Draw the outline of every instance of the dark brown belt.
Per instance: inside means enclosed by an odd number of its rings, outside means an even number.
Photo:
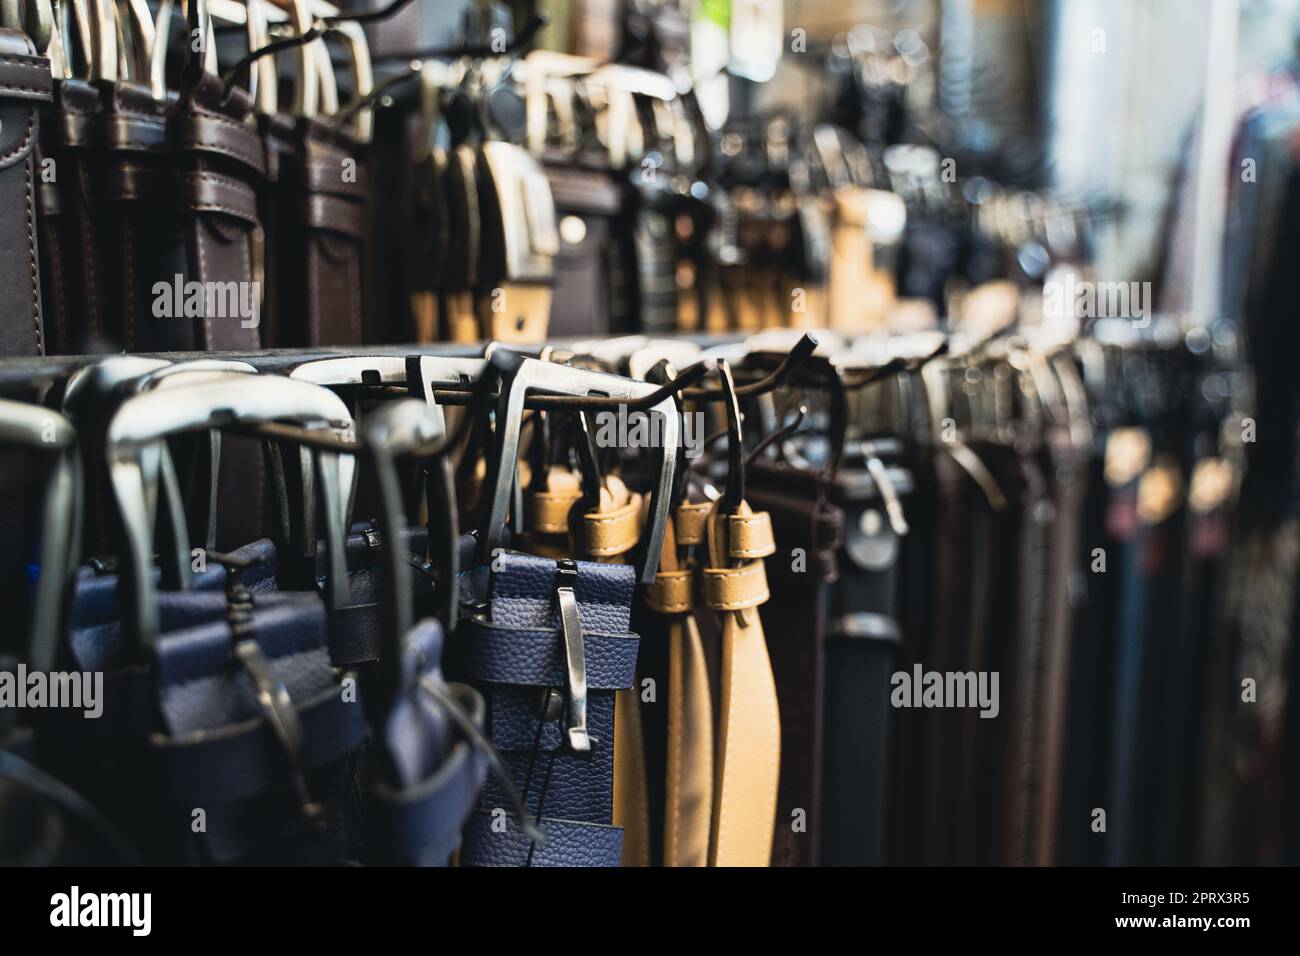
[[[755,509],[768,512],[781,549],[766,562],[772,598],[760,609],[778,695],[783,746],[772,857],[773,866],[810,866],[816,862],[819,834],[822,737],[822,687],[828,587],[838,576],[837,551],[844,537],[844,513],[826,500],[818,472],[756,463],[748,469],[746,496]]]
[[[369,183],[359,152],[360,146],[317,120],[299,119],[293,149],[281,158],[279,189],[283,191],[278,237],[281,328],[286,346],[351,345],[361,343],[366,285],[366,260],[369,238]]]
[[[45,354],[40,276],[38,268],[34,158],[41,109],[52,101],[53,80],[47,59],[37,56],[30,40],[19,31],[0,29],[0,208],[6,212],[0,219],[0,340],[0,356],[32,356]]]

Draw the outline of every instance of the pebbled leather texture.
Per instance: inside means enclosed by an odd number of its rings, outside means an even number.
[[[46,353],[38,259],[36,193],[34,158],[38,135],[40,109],[51,102],[53,81],[47,59],[37,56],[31,40],[18,31],[0,28],[0,208],[5,212],[0,218],[0,330],[0,356],[38,356]]]
[[[390,779],[377,778],[370,791],[371,850],[377,861],[426,866],[445,866],[460,843],[461,829],[476,803],[487,773],[487,758],[458,732],[443,706],[421,687],[421,681],[443,682],[440,667],[443,638],[438,622],[428,619],[415,626],[405,641],[400,686],[383,721],[379,745],[391,770]],[[457,694],[470,718],[482,729],[486,706],[480,694],[465,685],[444,685],[448,694]]]
[[[83,567],[79,572],[69,619],[71,649],[77,666],[93,670],[102,670],[114,665],[121,639],[117,589],[120,578],[116,575],[97,575],[90,567]],[[225,579],[224,569],[211,563],[206,569],[195,574],[194,590],[189,592],[159,591],[159,606],[163,631],[168,632],[208,621],[225,614],[225,601],[222,592]],[[275,546],[271,541],[263,539],[232,552],[236,558],[250,562],[250,567],[240,576],[244,584],[254,596],[276,591],[275,568]],[[154,571],[155,583],[160,579],[159,572]]]
[[[348,859],[344,809],[348,775],[347,758],[366,737],[361,695],[343,694],[329,660],[324,606],[315,594],[281,593],[260,598],[253,613],[252,632],[276,680],[283,685],[302,725],[301,765],[311,799],[322,806],[322,826],[308,825],[288,788],[293,765],[270,729],[255,697],[250,676],[232,657],[233,637],[224,619],[162,636],[155,648],[155,679],[164,728],[149,738],[161,815],[172,820],[199,804],[207,813],[206,832],[187,835],[173,851],[190,860],[277,862],[283,860],[341,864]],[[183,753],[193,747],[194,758]]]
[[[124,661],[120,651],[120,630],[115,618],[115,578],[83,579],[78,590],[72,638],[74,661],[80,669],[105,671],[103,713],[99,719],[52,722],[42,740],[44,754],[63,778],[80,789],[136,840],[149,863],[211,862],[337,864],[348,860],[345,815],[350,764],[367,733],[359,694],[343,695],[329,657],[324,606],[313,592],[275,592],[271,560],[245,573],[254,593],[250,633],[261,649],[273,678],[282,684],[302,726],[302,772],[311,798],[323,808],[319,825],[305,822],[291,788],[290,761],[262,712],[247,672],[234,660],[222,569],[211,567],[197,576],[200,590],[160,594],[162,632],[148,664]],[[245,554],[274,560],[269,542],[257,542]],[[206,830],[194,833],[192,810],[204,809]],[[123,777],[146,782],[127,791],[120,786]]]
[[[465,848],[461,856],[461,865],[508,867],[534,866],[551,867],[618,867],[622,851],[623,833],[620,827],[549,818],[544,820],[547,841],[529,856],[528,843],[520,834],[513,820],[505,821],[506,831],[497,834],[492,828],[493,818],[491,814],[480,811],[472,815],[465,832]],[[471,846],[475,848],[472,857],[466,857]]]
[[[618,865],[622,847],[622,828],[612,826],[615,690],[632,686],[638,638],[628,630],[636,574],[632,566],[576,562],[578,573],[573,584],[584,641],[584,657],[588,674],[588,731],[594,739],[591,755],[576,755],[568,750],[562,726],[567,708],[548,721],[538,719],[538,702],[550,687],[566,697],[568,684],[556,593],[556,561],[507,551],[498,555],[495,570],[487,580],[462,577],[468,605],[448,667],[449,676],[478,687],[488,702],[488,734],[502,755],[528,812],[539,817],[542,829],[550,835],[552,821],[558,821],[545,847],[531,847],[514,825],[499,833],[491,825],[494,810],[508,810],[509,805],[497,782],[489,779],[479,803],[479,812],[466,831],[460,862],[470,866],[529,865]]]

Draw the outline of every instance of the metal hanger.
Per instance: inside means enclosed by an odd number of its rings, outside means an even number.
[[[402,658],[401,645],[414,623],[409,566],[401,532],[406,526],[396,459],[409,456],[445,459],[447,433],[428,405],[414,398],[387,404],[364,418],[360,428],[361,444],[373,464],[378,482],[383,511],[384,553],[384,629],[390,639],[381,651],[378,675],[382,685],[391,694],[400,684]],[[453,546],[441,557],[450,563],[439,568],[440,580],[453,582],[453,588],[444,588],[443,601],[444,627],[455,628],[456,588],[458,547],[454,531],[449,537]],[[455,529],[455,518],[453,501],[436,502]]]
[[[40,573],[36,584],[28,650],[28,661],[34,671],[48,672],[54,669],[71,596],[80,543],[82,470],[75,429],[69,419],[55,411],[42,406],[0,399],[0,444],[20,446],[53,454],[55,458],[52,473],[46,483],[41,522]]]
[[[479,531],[479,560],[485,562],[501,543],[515,485],[522,418],[530,392],[546,396],[568,396],[580,401],[593,399],[602,407],[608,400],[628,406],[663,395],[649,411],[661,417],[660,440],[655,453],[659,479],[652,493],[652,507],[647,529],[638,546],[635,563],[640,581],[647,582],[654,580],[669,508],[680,439],[680,421],[673,395],[678,389],[660,387],[618,376],[523,357],[518,353],[503,349],[495,351],[490,361],[498,368],[501,378],[493,454],[489,456],[489,475]]]
[[[236,389],[223,381],[207,382],[171,392],[154,391],[130,397],[115,413],[108,427],[106,443],[110,474],[126,538],[124,569],[129,608],[122,621],[129,626],[130,649],[138,654],[151,646],[158,634],[159,622],[155,587],[150,569],[152,563],[153,517],[148,504],[157,497],[144,463],[146,450],[168,436],[189,431],[287,421],[349,433],[353,423],[345,404],[329,390],[286,378],[252,375]],[[347,580],[343,540],[343,511],[337,451],[317,451],[315,458],[328,565],[325,586],[326,608],[331,611],[341,608]],[[305,557],[314,565],[317,535],[313,526],[304,533]]]

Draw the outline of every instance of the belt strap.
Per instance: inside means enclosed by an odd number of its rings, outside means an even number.
[[[582,495],[576,474],[565,468],[551,467],[547,469],[545,489],[528,495],[527,539],[524,546],[528,551],[548,557],[560,558],[572,556],[572,548],[569,539],[569,514],[574,504]]]
[[[844,512],[826,499],[830,490],[819,471],[757,463],[747,470],[747,498],[752,506],[770,514],[774,533],[791,555],[790,560],[772,560],[767,567],[772,598],[760,608],[765,632],[782,636],[767,645],[780,706],[782,752],[772,866],[808,866],[816,863],[823,816],[821,774],[831,760],[830,749],[835,734],[823,735],[823,711],[830,706],[826,696],[826,631],[831,582],[840,574],[836,552],[844,537]],[[848,720],[843,726],[856,758],[883,723]],[[866,790],[851,785],[844,790],[845,800],[856,807],[864,802]],[[854,677],[846,683],[854,688],[852,700],[858,703],[871,697]]]
[[[374,830],[374,841],[409,863],[422,866],[444,866],[459,845],[463,825],[474,807],[487,770],[487,758],[465,741],[455,747],[442,766],[426,781],[400,791],[377,785],[372,794],[370,825]]]
[[[0,30],[0,208],[6,210],[0,224],[0,356],[32,356],[46,353],[37,252],[36,203],[34,156],[38,126],[38,110],[52,100],[52,77],[47,59],[37,56],[29,38],[16,30]]]
[[[528,842],[522,838],[508,839],[503,837],[518,832],[517,823],[507,820],[505,833],[497,832],[491,812],[480,810],[472,815],[466,826],[464,836],[465,844],[476,848],[474,865],[506,867],[610,867],[618,865],[622,850],[623,832],[617,826],[556,819],[545,819],[546,843],[535,848],[530,857]]]
[[[193,330],[182,316],[155,317],[153,309],[155,283],[164,282],[170,289],[177,273],[183,272],[184,249],[173,234],[173,220],[165,186],[165,113],[168,103],[152,99],[149,89],[121,81],[103,89],[96,164],[97,173],[94,216],[101,240],[106,318],[103,323],[127,351],[189,349],[193,344]]]
[[[643,498],[640,494],[630,493],[625,503],[583,515],[583,523],[586,553],[599,560],[612,560],[621,559],[635,547],[639,536],[643,506]]]
[[[766,599],[767,589],[761,561],[734,556],[733,546],[740,545],[744,551],[768,547],[758,534],[733,544],[728,533],[735,524],[715,509],[710,512],[708,532],[709,565],[706,569],[706,600],[712,596],[722,610],[722,654],[719,740],[709,861],[714,866],[769,866],[773,839],[780,758],[780,727],[776,693],[761,618],[752,608]],[[753,515],[748,505],[742,501],[737,516]],[[716,572],[736,572],[728,577]],[[749,526],[761,528],[761,520]]]
[[[285,159],[286,170],[278,188],[290,191],[290,212],[279,225],[284,231],[297,230],[301,233],[283,237],[300,245],[297,253],[283,257],[284,303],[291,306],[294,326],[289,332],[292,343],[310,346],[359,344],[362,340],[362,317],[366,293],[370,192],[364,169],[358,168],[359,145],[313,121],[303,121],[293,150]]]
[[[203,283],[237,283],[245,288],[258,279],[262,267],[258,249],[261,237],[254,187],[265,175],[264,149],[257,131],[243,122],[250,105],[244,92],[237,90],[227,99],[220,78],[205,73],[182,96],[177,110],[168,114],[167,133],[177,167],[173,180],[174,197],[180,209],[185,246],[186,278]],[[190,348],[205,350],[256,350],[261,344],[255,321],[260,321],[260,288],[255,317],[204,315],[192,324]],[[164,321],[175,323],[176,317]]]
[[[555,561],[509,551],[487,581],[468,580],[469,589],[486,587],[487,611],[463,619],[449,676],[455,668],[480,687],[488,701],[489,734],[521,786],[521,795],[530,814],[536,814],[549,842],[533,848],[518,828],[493,826],[492,809],[506,805],[502,789],[489,779],[478,806],[485,813],[470,820],[461,856],[462,865],[617,865],[622,849],[622,828],[612,825],[616,691],[633,685],[639,638],[628,630],[636,575],[630,566],[579,562],[571,590],[577,601],[577,629],[562,619]],[[587,727],[595,745],[589,754],[571,752],[565,744],[565,707],[556,712],[550,702],[563,703],[565,688],[571,686],[571,659],[575,638],[580,638],[585,674]]]
[[[674,522],[677,544],[681,547],[690,547],[704,544],[706,537],[707,521],[711,505],[707,503],[687,503],[680,504],[674,515]]]
[[[99,90],[83,80],[67,79],[56,82],[53,108],[41,136],[41,155],[53,162],[58,174],[54,182],[40,180],[42,291],[47,352],[54,354],[89,354],[106,348],[108,338],[120,345],[120,336],[104,327],[103,279],[92,200],[94,189],[91,173],[95,166],[90,150],[100,102]]]
[[[714,757],[713,708],[706,657],[697,623],[691,614],[693,570],[679,567],[684,562],[679,553],[676,532],[679,522],[676,518],[666,528],[658,576],[645,595],[650,607],[672,616],[669,622],[669,666],[664,865],[685,867],[707,865],[712,820]],[[706,509],[684,505],[677,509],[689,508],[697,514]]]
[[[639,700],[640,686],[634,675],[631,686],[615,693],[613,823],[623,828],[621,865],[643,867],[650,865],[650,833],[648,789],[644,740]],[[618,478],[607,478],[598,509],[583,516],[584,547],[588,553],[603,563],[621,563],[636,544],[646,502],[641,495],[629,492]]]
[[[544,285],[506,282],[497,286],[479,298],[481,331],[484,338],[515,344],[538,344],[546,340],[553,295],[552,287]]]
[[[652,609],[663,614],[681,614],[690,611],[692,605],[694,573],[690,570],[680,570],[668,571],[663,568],[661,562],[661,567],[656,576],[656,580],[646,587],[644,598],[647,605]],[[671,524],[665,530],[666,536],[672,533]]]

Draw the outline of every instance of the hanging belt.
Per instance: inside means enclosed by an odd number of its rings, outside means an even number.
[[[45,353],[39,274],[37,256],[34,161],[39,109],[51,101],[53,83],[48,61],[36,55],[30,39],[16,30],[0,30],[0,207],[6,212],[0,219],[0,269],[4,269],[0,283],[0,356],[37,356]]]
[[[817,862],[822,799],[820,783],[827,754],[823,744],[824,674],[829,590],[839,573],[836,552],[844,538],[844,512],[819,493],[820,471],[759,465],[748,468],[747,496],[751,503],[769,513],[776,532],[790,556],[770,561],[767,568],[774,597],[761,610],[774,677],[781,706],[781,738],[784,743],[772,865],[809,866]],[[859,750],[867,727],[843,728]],[[865,698],[860,687],[854,697]]]
[[[714,770],[714,716],[708,664],[699,628],[692,612],[697,605],[696,570],[687,563],[689,548],[706,543],[705,526],[710,504],[682,503],[666,530],[658,574],[645,591],[645,604],[668,620],[668,707],[666,733],[666,783],[664,801],[663,861],[665,866],[708,866],[713,806]]]
[[[780,763],[780,727],[776,691],[758,607],[770,597],[762,558],[775,552],[769,515],[754,512],[743,501],[734,515],[722,515],[715,506],[710,512],[707,529],[708,562],[702,576],[705,603],[720,614],[722,629],[719,738],[709,859],[712,866],[768,866],[771,856]]]

